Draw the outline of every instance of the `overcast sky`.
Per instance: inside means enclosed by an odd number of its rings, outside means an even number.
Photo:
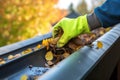
[[[59,0],[57,7],[58,7],[62,9],[68,9],[69,5],[72,3],[73,3],[73,7],[76,8],[77,6],[82,0]],[[89,11],[92,7],[92,0],[85,0],[88,6],[87,5],[88,9]],[[100,2],[102,0],[94,0],[94,2]]]
[[[82,0],[59,0],[59,1],[57,6],[62,9],[68,9],[69,5],[72,3],[73,3],[73,7],[76,8],[77,6]],[[91,0],[84,0],[86,1],[88,6],[90,6],[87,8],[91,8],[92,4],[91,6]]]
[[[71,3],[73,3],[74,7],[78,4],[80,0],[59,0],[58,5],[57,6],[63,9],[68,9],[68,8]]]

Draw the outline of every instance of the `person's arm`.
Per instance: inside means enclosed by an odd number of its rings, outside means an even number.
[[[87,16],[88,22],[91,29],[92,30],[101,26],[103,27],[107,27],[112,26],[118,23],[120,23],[120,1],[118,0],[107,0],[102,6],[98,7],[94,10],[94,14],[93,12],[92,14]]]

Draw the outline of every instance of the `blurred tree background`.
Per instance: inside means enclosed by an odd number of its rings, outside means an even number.
[[[58,1],[59,0],[0,0],[0,46],[1,46],[13,43],[19,41],[27,39],[37,35],[44,34],[50,31],[51,29],[52,24],[54,23],[61,18],[66,15],[66,11],[55,8],[54,4],[55,5]]]

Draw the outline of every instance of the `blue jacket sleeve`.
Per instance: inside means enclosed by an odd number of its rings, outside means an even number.
[[[99,20],[101,24],[103,27],[107,27],[112,26],[118,23],[120,23],[120,0],[107,0],[102,6],[98,7],[94,10],[94,12]]]

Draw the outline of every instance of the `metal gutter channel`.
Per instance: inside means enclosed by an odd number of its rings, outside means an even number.
[[[107,80],[110,76],[117,62],[120,57],[120,54],[118,54],[120,51],[119,46],[120,48],[120,24],[118,24],[111,30],[95,41],[93,43],[95,46],[97,41],[102,41],[104,46],[103,47],[102,49],[91,48],[87,46],[86,46],[75,52],[67,58],[62,61],[52,68],[42,76],[38,79],[41,80]],[[20,58],[14,60],[2,66],[0,66],[0,79],[6,78],[6,80],[8,76],[12,75],[17,72],[18,72],[26,67],[31,64],[35,66],[44,66],[45,60],[44,61],[44,56],[46,52],[45,48],[41,48],[41,49],[24,56]],[[20,42],[7,46],[0,48],[0,56],[6,56],[10,54],[17,53],[25,48],[27,48],[36,45],[37,43],[41,43],[42,40],[47,38],[51,37],[51,33],[49,33],[44,35],[24,41]],[[112,67],[109,67],[110,66]],[[103,78],[100,78],[101,77]]]
[[[9,61],[10,62],[6,62],[6,64],[0,65],[0,80],[4,80],[5,79],[11,75],[13,75],[15,73],[19,72],[19,71],[24,69],[25,68],[29,65],[40,66],[38,67],[42,66],[43,67],[45,62],[44,58],[45,52],[46,54],[46,50],[45,48],[41,48],[41,49],[34,51],[30,53],[19,58],[14,59]],[[24,41],[19,42],[6,46],[0,48],[0,57],[6,58],[8,55],[13,55],[21,52],[28,48],[36,46],[37,44],[42,42],[42,40],[47,38],[51,37],[51,33],[46,34],[41,36],[38,36],[34,38],[29,39]],[[38,61],[40,62],[37,62]]]
[[[111,50],[113,47],[116,51],[117,49],[120,53],[120,49],[118,49],[120,46],[120,24],[117,25],[110,31],[105,34],[94,42],[93,44],[96,44],[97,41],[102,41],[104,46],[103,47],[102,49],[91,48],[86,46],[79,50],[75,52],[67,58],[59,63],[59,64],[55,66],[47,72],[42,76],[38,79],[41,80],[85,80],[83,79],[90,80],[106,80],[105,78],[101,79],[101,78],[99,79],[99,77],[94,78],[94,77],[91,79],[89,77],[89,79],[85,78],[87,77],[89,73],[90,75],[90,73],[100,62],[105,56],[109,54],[110,51],[114,56],[114,54]],[[112,63],[114,62],[116,63],[119,58],[120,58],[120,54],[117,53],[116,55],[119,57],[114,57],[112,58],[117,58],[115,61],[114,59]],[[106,61],[110,63],[108,64],[111,65],[113,64],[109,64],[112,62]],[[115,63],[113,66],[112,68],[114,67]],[[99,72],[101,70],[100,68]],[[111,58],[113,57],[108,57]],[[107,77],[109,77],[108,75]],[[97,76],[97,73],[96,74]]]

